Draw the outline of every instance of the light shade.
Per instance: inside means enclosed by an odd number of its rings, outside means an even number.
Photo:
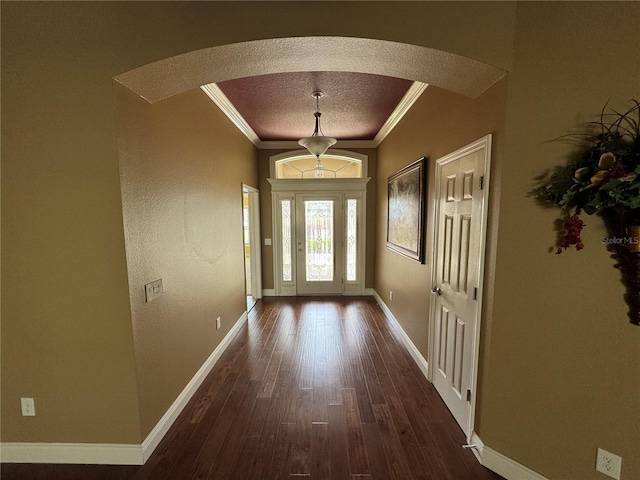
[[[334,138],[317,135],[309,137],[303,138],[298,141],[299,144],[304,147],[312,154],[318,157],[326,152],[328,149],[338,141]]]

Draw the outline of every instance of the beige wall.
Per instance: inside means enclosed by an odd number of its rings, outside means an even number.
[[[549,142],[587,120],[594,119],[608,99],[615,108],[627,108],[629,99],[640,97],[640,68],[639,3],[573,3],[531,4],[524,2],[518,8],[514,69],[510,77],[506,116],[506,137],[496,263],[495,292],[490,351],[485,361],[485,392],[480,412],[482,437],[495,448],[553,479],[595,479],[603,477],[592,469],[597,445],[623,457],[622,479],[635,479],[640,473],[640,416],[637,411],[640,393],[640,329],[629,324],[620,273],[601,239],[607,234],[599,217],[586,217],[583,239],[587,248],[581,252],[569,251],[559,257],[551,252],[556,238],[554,222],[559,212],[540,209],[526,194],[533,184],[533,179],[547,168],[564,163],[575,149],[560,142]]]
[[[366,155],[368,159],[368,176],[372,178],[367,185],[366,239],[367,243],[365,257],[365,288],[372,288],[374,284],[375,227],[376,223],[376,208],[375,204],[376,194],[377,149],[347,149],[346,150]],[[270,157],[286,152],[288,150],[260,150],[258,154],[259,160],[261,227],[262,238],[273,238],[273,227],[271,186],[267,180],[270,176]],[[274,289],[273,259],[273,246],[265,246],[262,240],[262,280],[264,289]]]
[[[77,15],[67,25],[44,5],[2,4],[2,297],[2,398],[2,441],[141,443],[135,365],[122,219],[114,112],[107,52],[102,47],[105,37],[97,32],[92,39],[81,23],[97,17]],[[21,417],[20,397],[34,397],[36,417]]]
[[[245,311],[243,238],[242,221],[242,183],[257,186],[256,152],[254,147],[201,90],[197,89],[151,105],[124,87],[116,85],[121,183],[133,329],[137,370],[142,434],[148,434],[224,336]],[[145,304],[144,284],[163,278],[164,294],[159,298]],[[216,319],[220,315],[223,327],[216,331]]]
[[[185,305],[188,270],[206,272],[206,289],[217,285],[217,278],[174,229],[157,257],[125,245],[118,165],[117,127],[111,78],[147,63],[209,46],[262,38],[313,35],[342,35],[400,41],[449,51],[508,69],[508,80],[473,101],[432,89],[379,149],[377,186],[384,198],[388,173],[421,156],[436,158],[496,128],[492,197],[500,206],[491,213],[490,272],[495,301],[486,301],[477,430],[486,445],[553,479],[601,479],[593,468],[596,445],[623,456],[623,480],[640,471],[638,399],[640,395],[640,331],[628,324],[619,273],[599,240],[605,233],[598,218],[587,218],[586,250],[552,256],[554,211],[541,210],[527,196],[533,177],[548,167],[564,162],[570,148],[549,141],[598,112],[608,98],[617,106],[638,95],[640,3],[480,2],[197,2],[2,2],[2,413],[2,441],[138,443],[220,336],[207,336],[209,315],[237,316],[237,290],[225,308],[212,299],[198,313]],[[397,278],[406,261],[386,252],[382,235],[385,217],[383,199],[377,201],[375,286],[384,298],[394,288],[392,308],[422,352],[427,351],[424,327],[429,266],[406,266],[418,280],[415,286]],[[119,108],[136,118],[159,122],[141,130],[155,137],[166,131],[169,119],[189,124],[191,111],[226,131],[217,113],[206,111],[197,91],[149,108],[131,97]],[[235,157],[249,148],[235,138],[213,147],[199,134],[176,127],[176,137],[162,139],[167,148],[197,137],[202,151],[190,150],[189,161],[206,170],[202,157],[229,149]],[[152,214],[162,222],[188,216],[175,210],[181,191],[155,187],[140,191],[170,210]],[[180,346],[166,342],[174,312],[191,312],[185,321],[205,336],[194,341],[194,352],[183,355],[190,332],[179,333]],[[137,295],[148,276],[168,279],[166,296],[144,306]],[[131,217],[125,208],[140,200],[126,197],[134,186],[125,176],[123,186],[127,240],[131,240]],[[19,397],[35,396],[38,417],[26,418],[19,414]],[[158,171],[161,186],[177,155],[172,149],[156,152],[167,170]],[[204,206],[221,201],[235,209],[231,195],[204,197]],[[170,376],[164,385],[152,359],[160,359]],[[157,320],[163,323],[157,336],[149,327]],[[249,170],[233,171],[237,179],[251,176]],[[206,219],[202,236],[215,233]],[[180,252],[169,252],[171,245],[186,248]],[[442,115],[432,119],[431,108]]]

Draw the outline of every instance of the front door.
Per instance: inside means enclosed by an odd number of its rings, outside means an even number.
[[[486,228],[486,183],[490,146],[490,135],[437,161],[436,166],[436,204],[432,317],[433,346],[431,359],[433,384],[469,439],[472,433],[477,369],[477,356],[481,307],[483,253]]]
[[[343,256],[343,218],[342,195],[334,194],[296,194],[295,250],[296,254],[296,272],[297,294],[302,295],[325,294],[342,294],[343,270],[342,266]]]

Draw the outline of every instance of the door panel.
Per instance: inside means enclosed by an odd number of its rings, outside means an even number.
[[[342,294],[342,259],[343,255],[342,220],[342,199],[340,195],[301,195],[296,195],[296,216],[297,292],[302,295],[325,294]]]
[[[433,328],[434,335],[432,360],[434,365],[432,376],[433,384],[464,431],[470,436],[472,408],[471,398],[475,385],[479,305],[474,294],[480,286],[482,249],[483,244],[484,198],[480,177],[484,175],[485,164],[488,146],[463,149],[439,160],[436,168],[438,191],[435,225],[434,267]]]

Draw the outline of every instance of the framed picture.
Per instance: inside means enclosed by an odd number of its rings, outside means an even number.
[[[421,263],[424,262],[423,234],[425,218],[426,156],[401,169],[388,178],[388,212],[387,235],[387,247],[391,250]]]

